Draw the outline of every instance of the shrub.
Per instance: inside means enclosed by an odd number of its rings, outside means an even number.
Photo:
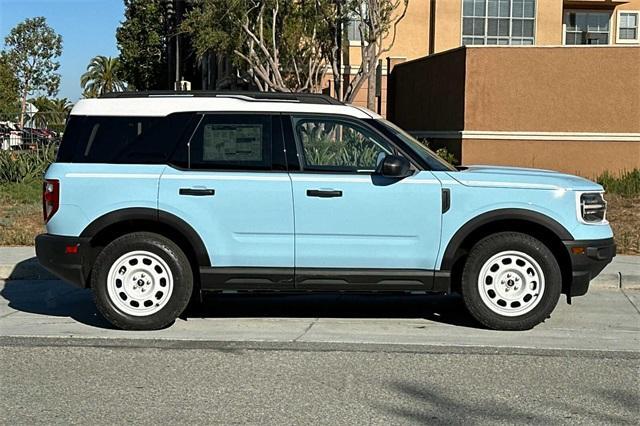
[[[622,173],[620,176],[614,176],[608,172],[605,172],[596,178],[596,181],[604,187],[607,192],[620,195],[626,197],[640,196],[640,169],[635,169],[631,171]]]
[[[11,182],[17,183],[42,178],[48,166],[55,160],[56,148],[53,143],[38,150],[34,151],[14,152],[16,151],[0,151],[0,182],[4,183]]]

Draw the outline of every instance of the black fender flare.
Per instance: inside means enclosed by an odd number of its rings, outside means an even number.
[[[575,239],[566,228],[558,222],[550,217],[534,211],[523,209],[512,209],[508,208],[495,210],[484,213],[468,221],[461,227],[456,232],[450,240],[445,250],[441,264],[440,270],[451,270],[456,260],[455,257],[457,251],[467,237],[482,226],[495,222],[507,220],[512,220],[527,221],[541,226],[553,232],[560,240],[567,241],[571,241]]]
[[[199,266],[211,266],[210,259],[206,247],[198,233],[186,222],[174,214],[164,211],[151,208],[127,208],[112,211],[97,218],[84,228],[80,236],[86,238],[91,238],[95,236],[103,230],[120,222],[134,221],[138,221],[142,220],[162,224],[172,228],[186,238],[195,253],[197,262]]]

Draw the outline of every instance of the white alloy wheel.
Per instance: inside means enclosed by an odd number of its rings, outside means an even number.
[[[492,311],[503,316],[513,317],[523,315],[534,309],[542,299],[545,289],[545,278],[541,267],[537,261],[527,254],[519,251],[504,251],[494,255],[482,265],[477,282],[480,296],[485,305]]]
[[[108,273],[107,282],[107,290],[109,298],[116,308],[126,314],[139,317],[151,315],[161,310],[170,300],[174,287],[173,274],[165,261],[157,255],[148,251],[139,250],[126,253],[116,260],[112,265]]]

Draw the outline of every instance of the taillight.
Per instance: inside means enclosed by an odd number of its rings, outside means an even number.
[[[52,179],[48,179],[44,181],[43,188],[43,212],[44,222],[47,223],[57,211],[59,207],[59,181]]]

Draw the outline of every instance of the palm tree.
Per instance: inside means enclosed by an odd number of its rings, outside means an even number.
[[[55,99],[51,99],[41,96],[28,101],[39,111],[33,115],[33,123],[36,128],[50,128],[54,127],[58,128],[62,128],[73,105],[71,103],[67,98]]]
[[[126,83],[120,78],[121,64],[118,58],[104,56],[100,55],[93,58],[90,62],[87,68],[87,72],[82,75],[81,80],[81,84],[87,97],[92,95],[97,96],[111,92],[123,91],[126,87]]]
[[[52,123],[64,125],[68,115],[72,109],[73,105],[67,98],[62,98],[58,99],[52,99],[50,103],[50,110]]]

